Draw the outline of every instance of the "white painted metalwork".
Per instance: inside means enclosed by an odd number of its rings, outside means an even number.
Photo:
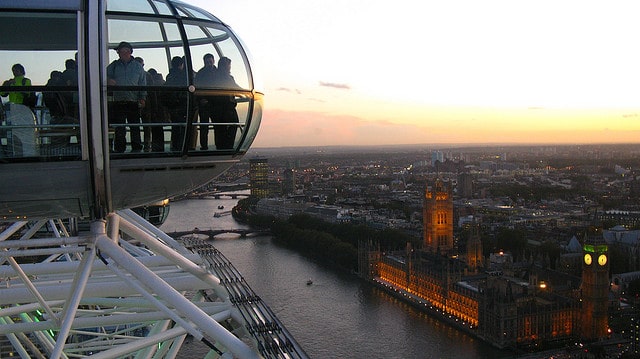
[[[202,258],[187,250],[178,242],[151,226],[133,212],[126,211],[121,215],[112,212],[107,221],[92,221],[90,231],[69,238],[66,229],[60,230],[61,221],[19,222],[6,224],[0,238],[0,260],[3,264],[0,268],[0,334],[6,337],[0,349],[0,357],[7,354],[24,357],[65,358],[81,357],[114,358],[145,353],[144,357],[175,358],[187,334],[210,345],[213,355],[243,358],[257,358],[261,356],[255,342],[244,328],[244,324],[217,277],[206,270]],[[129,249],[141,257],[124,250],[142,242],[155,251]],[[56,248],[55,260],[42,254],[42,250]],[[200,293],[216,298],[214,302],[203,302]],[[44,223],[55,229],[44,234]],[[35,258],[44,258],[41,262],[29,263]],[[113,237],[107,236],[107,226]]]

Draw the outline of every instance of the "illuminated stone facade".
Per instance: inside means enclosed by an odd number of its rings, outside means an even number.
[[[423,214],[424,246],[425,250],[438,253],[451,253],[454,248],[453,225],[453,198],[451,185],[438,179],[432,186],[428,186],[425,192]]]
[[[450,187],[438,180],[426,190],[423,213],[424,221],[424,249],[419,251],[410,250],[390,253],[381,252],[378,244],[370,242],[359,246],[359,262],[360,274],[391,293],[438,316],[453,325],[501,348],[518,348],[539,349],[547,346],[584,340],[593,341],[605,338],[608,333],[607,301],[609,290],[609,270],[608,249],[600,234],[599,240],[585,239],[583,269],[581,277],[536,266],[530,263],[515,263],[511,261],[492,261],[499,269],[486,270],[489,266],[482,254],[482,243],[477,231],[473,231],[466,248],[466,254],[459,257],[454,253],[452,192]],[[498,258],[507,258],[501,252]]]
[[[581,278],[537,268],[528,268],[532,273],[528,281],[524,281],[515,273],[511,273],[464,275],[468,272],[465,261],[418,251],[409,256],[409,251],[384,254],[372,247],[361,251],[361,273],[368,272],[364,276],[385,289],[437,316],[451,324],[500,348],[526,348],[533,349],[570,343],[581,338],[588,341],[594,340],[593,336],[587,336],[584,329],[594,325],[583,325],[584,321],[594,315],[593,307],[580,300]],[[607,333],[601,331],[594,334],[601,338],[606,337]],[[606,330],[607,322],[605,316],[604,325],[597,326]],[[597,309],[595,315],[599,318]]]
[[[556,342],[568,342],[579,337],[580,303],[577,297],[555,293],[548,289],[502,275],[498,276],[483,275],[463,276],[465,264],[459,260],[423,253],[411,259],[402,255],[367,256],[378,262],[370,266],[373,281],[406,293],[417,302],[425,303],[426,308],[444,317],[448,322],[501,348],[529,347],[533,348]],[[570,292],[577,293],[576,289]]]
[[[484,339],[500,347],[529,347],[533,348],[556,342],[567,342],[578,337],[579,301],[574,297],[555,294],[548,290],[534,287],[528,283],[519,283],[510,279],[500,278],[489,278],[480,301],[480,316],[479,335]]]
[[[468,240],[466,249],[467,251],[466,255],[467,265],[470,273],[477,273],[479,268],[483,268],[484,264],[483,251],[481,239],[476,226],[473,226],[471,234]]]

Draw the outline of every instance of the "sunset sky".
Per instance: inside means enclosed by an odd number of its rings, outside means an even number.
[[[262,125],[253,147],[348,145],[503,143],[602,143],[640,142],[640,62],[639,1],[462,0],[388,1],[336,0],[312,1],[186,0],[209,11],[231,26],[247,45],[261,77],[265,94],[265,109]]]

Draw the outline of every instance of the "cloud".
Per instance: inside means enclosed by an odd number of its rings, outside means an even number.
[[[348,84],[344,84],[327,82],[319,81],[319,85],[325,87],[331,87],[339,89],[351,89],[351,88]]]
[[[280,87],[276,89],[276,91],[285,92],[294,92],[296,94],[302,94],[302,92],[298,89],[292,89],[285,87]]]
[[[313,102],[324,103],[326,102],[326,100],[318,98],[308,98],[306,99]]]

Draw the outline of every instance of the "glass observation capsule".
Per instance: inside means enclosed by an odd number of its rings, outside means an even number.
[[[0,55],[0,122],[0,219],[18,219],[78,217],[96,219],[116,210],[144,205],[187,192],[212,180],[240,160],[255,139],[261,120],[263,97],[244,45],[229,27],[210,13],[182,2],[165,0],[40,0],[28,1],[0,0]]]

